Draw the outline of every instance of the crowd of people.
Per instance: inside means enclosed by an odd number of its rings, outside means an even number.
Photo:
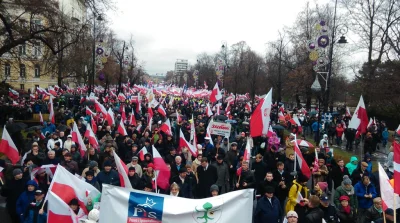
[[[291,132],[289,136],[282,131],[278,131],[270,136],[250,137],[248,121],[251,113],[244,102],[236,102],[225,115],[228,120],[235,120],[230,137],[207,135],[207,126],[211,118],[206,115],[207,100],[181,97],[160,97],[159,101],[165,105],[166,117],[159,113],[157,107],[152,108],[154,115],[151,123],[147,123],[148,105],[144,99],[139,110],[136,103],[114,102],[101,102],[105,107],[113,109],[115,116],[115,123],[110,125],[99,111],[94,116],[86,114],[86,106],[94,112],[95,108],[88,97],[80,103],[54,100],[57,124],[45,121],[41,127],[29,132],[23,142],[18,142],[18,149],[21,155],[21,165],[10,165],[4,160],[0,160],[0,166],[4,167],[1,193],[7,200],[7,209],[13,223],[37,223],[46,222],[47,214],[47,204],[44,199],[52,179],[44,169],[34,172],[34,168],[50,164],[63,166],[70,172],[81,177],[101,192],[103,183],[120,186],[113,150],[127,164],[129,181],[134,189],[186,198],[197,199],[220,195],[235,190],[254,188],[256,204],[253,221],[257,223],[266,222],[295,222],[320,223],[323,219],[327,222],[383,222],[383,218],[388,222],[393,222],[393,210],[388,208],[383,216],[377,173],[373,171],[371,155],[378,148],[378,142],[382,142],[381,146],[386,147],[388,139],[387,130],[383,122],[371,126],[366,135],[363,160],[354,155],[347,164],[341,157],[335,157],[333,148],[340,149],[344,138],[346,142],[344,149],[352,150],[357,147],[355,131],[345,128],[350,117],[340,115],[322,126],[315,118],[297,108],[284,112],[284,118],[279,117],[279,106],[275,106],[271,112],[271,123],[274,125],[279,123]],[[159,152],[170,170],[169,188],[155,190],[154,180],[155,174],[153,155],[153,146]],[[311,135],[318,142],[314,149],[300,146],[300,150],[312,173],[311,179],[306,177],[295,162],[294,143],[295,135],[299,140]],[[76,215],[83,218],[89,218],[86,222],[94,222],[98,220],[99,211],[95,204],[100,201],[100,197],[95,200],[90,200],[85,207],[90,212],[86,216],[76,197],[70,200],[69,205]],[[186,139],[190,138],[190,123],[194,123],[197,142],[197,157],[193,156],[188,149],[179,147],[179,132],[182,131]],[[91,125],[92,118],[97,125],[96,134],[99,145],[95,148],[85,135],[87,125]],[[83,154],[76,142],[72,138],[72,126],[75,122],[88,150]],[[159,128],[172,114],[176,115],[172,124],[172,134],[167,134]],[[249,139],[251,144],[251,160],[244,160],[245,148]],[[301,127],[289,121],[295,113],[300,117]],[[393,170],[392,157],[385,166],[390,178]],[[125,126],[128,135],[122,135],[117,129],[121,121]],[[148,152],[143,157],[140,152],[143,148]],[[136,123],[128,122],[133,114]],[[319,142],[318,131],[323,136]],[[226,103],[222,103],[222,108],[227,107]],[[318,163],[314,162],[317,155]]]

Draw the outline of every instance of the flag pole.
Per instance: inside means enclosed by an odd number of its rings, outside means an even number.
[[[156,170],[154,170],[155,176],[155,190],[156,194],[158,190],[157,183],[157,176],[158,178],[157,174],[158,176],[158,171]]]
[[[297,167],[296,163],[297,159],[296,153],[295,151],[294,158],[294,171],[296,174],[296,165]],[[295,147],[297,143],[297,140],[296,142],[297,138],[295,134],[294,136],[294,142],[295,146],[294,144]]]
[[[396,223],[396,208],[397,210],[396,205],[396,201],[397,201],[396,197],[396,193],[393,193],[393,208],[394,214],[393,218],[394,216],[394,221],[392,222]],[[385,221],[386,221],[386,220],[384,217]]]

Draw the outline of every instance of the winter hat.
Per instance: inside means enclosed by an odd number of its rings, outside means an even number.
[[[293,217],[298,218],[298,214],[294,211],[289,211],[286,216],[286,218],[288,218]]]
[[[103,165],[104,167],[108,166],[112,166],[112,164],[110,160],[106,160]]]
[[[38,143],[37,142],[33,142],[32,145],[33,146],[31,147],[38,146]]]
[[[79,205],[79,203],[78,199],[74,198],[69,202],[69,205]]]
[[[186,173],[187,171],[188,170],[184,167],[182,168],[180,168],[179,173]]]
[[[136,171],[135,167],[131,167],[133,166],[129,167],[128,172],[132,171]]]
[[[347,196],[345,195],[341,195],[343,196],[340,196],[339,201],[341,201],[345,200],[349,201],[351,199]]]
[[[94,176],[94,171],[90,170],[89,170],[84,174],[87,176]]]
[[[90,168],[98,167],[98,163],[95,161],[90,161],[89,165],[89,169]]]
[[[96,222],[99,220],[99,210],[95,209],[93,209],[89,212],[88,217],[88,219],[93,221]]]
[[[153,163],[149,163],[147,166],[149,169],[150,167],[154,169],[154,164]]]
[[[344,175],[343,178],[343,184],[346,185],[352,185],[352,182],[348,175]]]
[[[16,169],[15,170],[14,168],[13,173],[14,178],[16,175],[22,174],[22,170],[18,168]]]
[[[210,192],[215,191],[219,192],[219,188],[218,185],[214,184],[210,187]]]
[[[197,148],[198,150],[202,149],[202,145],[201,144],[197,144]]]
[[[300,183],[307,182],[308,182],[308,178],[302,174],[300,174],[297,176],[297,180],[296,181]]]
[[[39,175],[46,172],[44,168],[43,170],[42,168],[38,170],[36,174],[37,175]]]
[[[264,191],[265,189],[265,193],[274,193],[275,191],[276,190],[272,187],[270,186],[266,186],[268,187],[265,187]]]
[[[327,182],[319,182],[317,183],[321,190],[324,191],[325,191],[328,186]]]

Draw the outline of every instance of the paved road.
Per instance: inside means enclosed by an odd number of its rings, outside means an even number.
[[[0,196],[0,222],[3,223],[12,223],[11,220],[8,215],[7,211],[5,207],[5,198]]]

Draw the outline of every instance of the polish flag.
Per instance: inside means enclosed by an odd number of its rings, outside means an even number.
[[[171,95],[169,98],[169,104],[171,107],[172,105],[173,107],[174,99]]]
[[[393,145],[394,159],[393,158],[394,174],[393,179],[395,179],[394,182],[394,191],[398,196],[400,193],[400,145],[397,141],[393,141]]]
[[[177,122],[180,123],[182,122],[182,118],[176,109],[176,114]]]
[[[105,120],[106,119],[107,121],[109,126],[111,126],[115,124],[114,115],[114,114],[111,108],[109,108],[107,112]]]
[[[166,117],[166,115],[167,115],[165,110],[162,105],[163,104],[159,104],[158,109],[157,108],[158,113],[164,117]]]
[[[375,125],[375,120],[371,118],[370,118],[369,122],[367,126],[367,129],[373,125],[374,123]]]
[[[120,121],[118,127],[117,131],[123,136],[129,135],[128,134],[126,130],[122,121]]]
[[[300,170],[305,177],[310,178],[311,174],[310,169],[307,164],[306,161],[303,156],[297,144],[297,142],[298,141],[294,140],[295,158],[295,162],[297,159],[298,165],[299,163]]]
[[[313,173],[315,172],[318,172],[319,170],[318,159],[318,155],[317,150],[313,150],[315,151],[315,156],[313,166],[313,171],[312,169]]]
[[[53,95],[53,96],[57,96],[57,93],[52,86],[49,86],[48,89],[49,93]]]
[[[250,102],[247,102],[245,106],[245,110],[246,108],[250,113],[252,111]]]
[[[49,115],[49,121],[53,124],[55,124],[55,117],[53,103],[53,98],[54,97],[50,96],[49,106],[50,106],[49,110],[50,114]]]
[[[197,148],[193,145],[186,141],[186,140],[182,131],[183,130],[180,130],[179,147],[180,151],[181,149],[181,152],[184,147],[188,148],[191,153],[194,157],[197,157]]]
[[[301,194],[300,191],[298,191],[297,198],[296,197],[296,202],[299,203],[303,201],[304,199]]]
[[[95,103],[94,106],[95,104],[95,109],[97,112],[101,112],[103,115],[104,116],[108,115],[107,114],[107,111],[105,107],[99,102],[96,100],[95,99]]]
[[[126,101],[126,97],[123,93],[119,93],[118,96],[118,100],[122,102]]]
[[[302,132],[302,129],[301,124],[296,114],[294,114],[292,118],[293,119],[288,120],[292,123],[290,124],[297,125],[298,127],[299,132]]]
[[[357,107],[349,124],[348,128],[356,129],[357,131],[357,135],[366,133],[367,129],[368,121],[369,123],[366,108],[363,99],[363,97],[361,96]]]
[[[164,132],[166,134],[172,136],[172,133],[170,121],[168,118],[160,127],[160,130]]]
[[[89,138],[89,142],[93,147],[97,149],[99,148],[99,144],[93,131],[92,130],[91,126],[88,124],[87,123],[85,135],[84,135],[88,140]]]
[[[216,83],[212,91],[211,90],[210,98],[210,102],[213,103],[217,102],[218,100],[222,99],[222,95],[219,89],[218,84],[219,83]]]
[[[208,89],[208,86],[205,80],[204,82],[204,89]]]
[[[54,222],[73,223],[78,223],[76,214],[75,213],[69,206],[69,205],[58,196],[53,193],[53,192],[49,191],[46,198],[47,198],[47,202],[49,203],[48,207],[47,222]]]
[[[115,151],[114,149],[113,151],[113,156],[115,160],[115,162],[118,172],[120,180],[120,183],[121,187],[129,188],[132,189],[131,183],[130,183],[128,175],[128,169],[126,165],[119,157]]]
[[[220,115],[220,112],[221,104],[219,103],[215,105],[216,111],[216,115]]]
[[[76,122],[73,123],[72,136],[72,141],[73,141],[79,145],[80,152],[82,158],[87,150],[87,149],[81,136],[78,128],[76,124]]]
[[[283,114],[285,111],[284,105],[283,103],[279,109]]]
[[[32,94],[30,94],[30,100],[32,101],[36,100],[36,95]]]
[[[43,117],[40,111],[39,114],[39,119],[41,124],[43,124],[44,120],[43,122]]]
[[[246,162],[250,163],[251,153],[251,147],[249,138],[247,138],[247,141],[243,157],[243,161],[248,161]]]
[[[347,106],[346,108],[346,112],[345,116],[350,117],[352,117],[350,110]]]
[[[136,112],[139,114],[141,114],[141,97],[139,92],[138,94],[138,100],[136,108]]]
[[[10,88],[9,89],[9,96],[12,97],[19,97],[19,93],[16,91]]]
[[[139,152],[139,157],[141,161],[144,161],[145,158],[144,157],[148,152],[146,147],[144,145],[143,147]]]
[[[158,174],[156,176],[156,182],[158,187],[162,189],[167,190],[169,187],[170,171],[163,159],[157,150],[153,145],[152,147],[153,153],[154,167],[155,171],[158,171]]]
[[[192,141],[192,145],[197,149],[197,140],[195,128],[194,119],[193,113],[192,115],[192,120],[191,118],[192,122],[190,124],[190,140]]]
[[[208,117],[210,117],[214,114],[213,113],[210,107],[209,103],[207,103],[207,106],[205,112]]]
[[[211,137],[210,129],[211,127],[212,122],[213,124],[213,118],[210,123],[208,125],[206,131],[206,137],[209,138],[210,138],[210,144],[214,146],[213,141]]]
[[[279,120],[280,120],[284,121],[285,119],[285,117],[281,111],[278,113]]]
[[[396,132],[399,136],[400,135],[400,124],[396,130]]]
[[[129,124],[132,125],[136,126],[137,125],[135,116],[134,111],[132,108],[131,113],[129,121]]]
[[[101,193],[93,186],[80,179],[73,175],[62,166],[58,165],[58,166],[51,183],[49,187],[49,192],[53,193],[54,196],[57,197],[64,203],[68,206],[68,203],[74,198],[78,199],[79,206],[86,215],[89,213],[86,207],[86,203],[89,196],[93,201]],[[53,203],[49,195],[49,211],[48,222],[56,222],[57,217],[62,213],[58,212],[62,210],[67,214],[67,210],[63,210],[62,206]]]
[[[265,97],[265,98],[261,100],[259,104],[256,108],[251,116],[250,121],[250,131],[251,137],[255,137],[263,135],[266,135],[268,132],[270,121],[270,116],[272,101],[272,88]]]
[[[92,115],[91,117],[91,127],[94,134],[98,133],[97,132],[97,125]]]
[[[126,116],[125,107],[126,106],[122,105],[120,107],[121,116],[121,120],[124,124],[127,119]]]
[[[399,207],[400,203],[400,201],[399,194],[396,194],[384,169],[378,161],[379,169],[379,179],[380,187],[382,202],[382,207],[384,211],[388,208],[395,209]],[[396,206],[396,208],[394,208],[394,203]],[[395,176],[394,179],[396,180]],[[397,180],[399,179],[398,177]],[[393,200],[396,199],[395,201]]]
[[[267,135],[268,138],[272,137],[272,136],[274,132],[271,125],[270,124]]]
[[[154,114],[152,108],[150,107],[148,107],[148,114],[147,121],[149,128],[150,132],[151,130],[153,119]]]
[[[6,128],[6,126],[4,126],[2,135],[2,139],[0,143],[0,152],[4,154],[11,160],[12,164],[16,164],[19,160],[20,159],[19,152],[13,141]]]
[[[97,114],[93,112],[90,108],[86,106],[86,115],[95,115]]]

